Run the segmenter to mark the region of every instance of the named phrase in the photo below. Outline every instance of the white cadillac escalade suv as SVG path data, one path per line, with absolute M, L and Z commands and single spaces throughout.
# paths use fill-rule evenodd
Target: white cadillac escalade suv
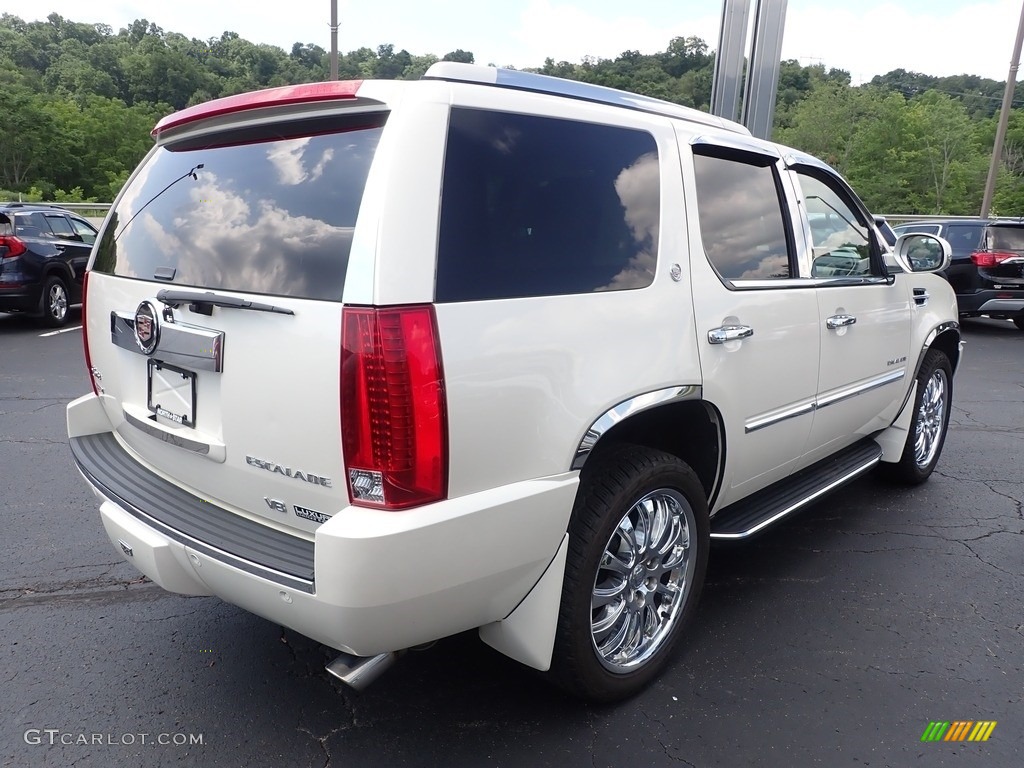
M 875 466 L 911 483 L 925 481 L 940 458 L 960 349 L 955 298 L 938 271 L 949 262 L 949 244 L 931 235 L 904 235 L 890 254 L 865 207 L 837 173 L 810 155 L 753 138 L 743 127 L 678 105 L 585 84 L 479 66 L 441 62 L 417 82 L 349 81 L 283 87 L 225 98 L 169 115 L 154 128 L 155 145 L 114 202 L 90 259 L 84 314 L 85 355 L 94 391 L 68 405 L 68 431 L 76 464 L 99 498 L 101 519 L 114 546 L 147 577 L 171 592 L 219 597 L 339 650 L 330 672 L 362 687 L 405 649 L 477 627 L 483 641 L 584 698 L 607 701 L 636 693 L 665 665 L 698 604 L 712 539 L 747 538 Z

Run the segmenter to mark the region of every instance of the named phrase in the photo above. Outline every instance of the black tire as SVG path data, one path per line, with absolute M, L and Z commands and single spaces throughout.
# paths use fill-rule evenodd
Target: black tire
M 50 275 L 45 280 L 40 299 L 40 310 L 42 322 L 49 327 L 61 327 L 67 323 L 70 304 L 70 298 L 66 283 L 58 275 Z
M 567 692 L 591 701 L 608 702 L 630 697 L 646 687 L 667 663 L 696 608 L 705 577 L 709 546 L 708 510 L 703 488 L 692 468 L 671 454 L 626 444 L 592 458 L 584 468 L 569 528 L 569 541 L 559 618 L 550 677 Z M 651 536 L 632 536 L 633 548 L 619 530 L 628 517 L 633 531 L 648 531 Z M 594 607 L 594 599 L 599 590 L 606 593 L 608 605 Z M 639 621 L 652 630 L 652 634 L 638 630 Z M 620 637 L 630 637 L 633 642 L 615 642 Z M 594 622 L 606 625 L 594 632 Z M 618 567 L 608 568 L 614 556 Z
M 1012 318 L 1014 325 L 1020 330 L 1024 331 L 1024 313 L 1021 313 Z
M 952 367 L 946 353 L 933 349 L 927 353 L 917 376 L 917 390 L 913 406 L 914 410 L 904 451 L 898 463 L 882 465 L 886 474 L 892 479 L 905 484 L 916 485 L 924 482 L 932 473 L 939 459 L 948 429 L 952 399 Z

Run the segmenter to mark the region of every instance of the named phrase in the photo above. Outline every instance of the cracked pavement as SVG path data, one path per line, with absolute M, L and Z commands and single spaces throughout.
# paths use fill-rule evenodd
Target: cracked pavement
M 77 332 L 42 339 L 29 323 L 0 315 L 0 499 L 4 499 L 0 614 L 0 766 L 296 766 L 314 768 L 493 766 L 503 768 L 657 766 L 975 766 L 1017 768 L 1024 748 L 1024 449 L 1024 334 L 992 320 L 966 323 L 964 363 L 956 378 L 950 433 L 937 471 L 925 485 L 907 489 L 870 475 L 746 545 L 715 547 L 703 598 L 687 640 L 662 677 L 636 699 L 611 706 L 581 706 L 466 633 L 410 653 L 364 693 L 349 690 L 324 671 L 332 650 L 214 598 L 189 598 L 166 593 L 121 560 L 102 531 L 96 502 L 73 466 L 64 435 L 63 405 L 88 389 Z M 931 720 L 994 720 L 999 723 L 986 743 L 921 743 L 920 736 Z M 26 744 L 27 729 L 114 736 L 114 745 Z M 126 734 L 200 734 L 203 743 L 184 746 L 117 743 Z

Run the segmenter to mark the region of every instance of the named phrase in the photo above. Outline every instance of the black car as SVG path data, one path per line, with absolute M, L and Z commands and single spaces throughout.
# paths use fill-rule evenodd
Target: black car
M 89 222 L 73 213 L 54 206 L 24 203 L 0 203 L 0 312 L 25 312 L 39 315 L 45 324 L 55 327 L 66 324 L 69 306 L 82 302 L 82 277 L 98 231 Z
M 914 232 L 940 235 L 952 245 L 952 262 L 945 275 L 956 292 L 960 317 L 986 316 L 1013 320 L 1018 328 L 1024 330 L 1024 221 L 1015 220 L 972 218 L 953 218 L 911 222 L 898 225 L 893 228 L 898 235 Z

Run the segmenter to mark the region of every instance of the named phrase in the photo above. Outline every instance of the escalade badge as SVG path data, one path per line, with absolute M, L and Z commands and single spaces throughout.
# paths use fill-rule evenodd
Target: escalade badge
M 137 308 L 134 319 L 135 339 L 138 346 L 144 354 L 151 355 L 156 349 L 159 341 L 160 329 L 159 313 L 150 301 L 143 301 Z

